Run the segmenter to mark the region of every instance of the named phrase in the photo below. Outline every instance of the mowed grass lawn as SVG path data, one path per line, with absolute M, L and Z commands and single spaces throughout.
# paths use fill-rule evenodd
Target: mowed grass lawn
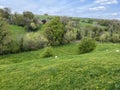
M 2 56 L 0 56 L 0 90 L 120 90 L 120 52 L 116 52 L 116 50 L 120 50 L 120 44 L 117 44 L 107 43 L 105 44 L 98 44 L 97 48 L 93 52 L 85 54 L 78 54 L 77 44 L 70 44 L 62 46 L 54 47 L 53 47 L 55 55 L 59 56 L 57 57 L 59 58 L 50 57 L 52 58 L 41 58 L 41 53 L 42 53 L 44 49 L 36 51 L 27 52 Z

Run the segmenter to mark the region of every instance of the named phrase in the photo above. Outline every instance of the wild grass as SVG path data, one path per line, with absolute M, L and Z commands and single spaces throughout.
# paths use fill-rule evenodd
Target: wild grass
M 26 33 L 25 28 L 23 27 L 18 26 L 14 25 L 9 25 L 9 29 L 8 29 L 10 32 L 13 38 L 16 39 L 18 36 L 23 35 Z
M 119 44 L 105 43 L 103 44 L 98 44 L 97 48 L 92 52 L 90 53 L 82 54 L 78 54 L 77 49 L 78 51 L 77 44 L 70 44 L 61 46 L 53 47 L 55 54 L 58 58 L 53 57 L 49 58 L 41 58 L 41 55 L 43 51 L 43 49 L 37 51 L 25 52 L 17 54 L 6 55 L 4 56 L 0 56 L 0 90 L 120 90 L 120 52 L 115 51 L 120 49 L 120 45 Z

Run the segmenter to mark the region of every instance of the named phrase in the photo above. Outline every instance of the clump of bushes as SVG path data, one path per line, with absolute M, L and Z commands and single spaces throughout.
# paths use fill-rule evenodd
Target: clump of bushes
M 83 38 L 80 42 L 78 46 L 79 50 L 80 55 L 81 54 L 86 53 L 93 51 L 96 47 L 96 43 L 95 40 L 94 40 L 91 38 Z
M 77 33 L 72 31 L 67 31 L 64 36 L 64 43 L 70 43 L 72 41 L 76 40 Z
M 39 33 L 35 33 L 31 32 L 31 33 L 26 34 L 23 39 L 23 50 L 27 51 L 32 50 L 40 49 L 45 47 L 46 45 L 47 47 L 48 41 L 44 36 L 43 36 Z
M 8 30 L 9 26 L 9 25 L 4 19 L 0 17 L 0 55 L 9 53 L 10 51 L 10 45 L 12 41 L 11 34 L 10 36 L 10 31 Z M 1 14 L 1 13 L 0 12 L 0 14 Z
M 113 34 L 111 38 L 111 41 L 114 43 L 119 43 L 120 42 L 120 38 L 119 34 Z
M 53 49 L 50 47 L 46 47 L 43 53 L 42 52 L 42 57 L 45 58 L 51 57 L 54 56 Z
M 110 34 L 108 32 L 104 32 L 100 37 L 100 41 L 103 42 L 109 42 L 110 40 Z

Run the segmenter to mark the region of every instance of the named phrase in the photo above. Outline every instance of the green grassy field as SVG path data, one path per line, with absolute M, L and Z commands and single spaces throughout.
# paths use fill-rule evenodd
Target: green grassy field
M 24 28 L 25 27 L 21 27 L 16 25 L 9 25 L 9 30 L 13 38 L 15 39 L 21 35 L 24 35 L 26 32 Z
M 95 26 L 94 22 L 93 24 L 84 22 L 80 22 L 79 24 L 81 27 L 94 26 Z M 107 27 L 99 25 L 99 27 L 103 29 L 107 28 Z
M 54 52 L 57 57 L 58 55 L 57 59 L 53 57 L 49 58 L 41 58 L 41 53 L 42 53 L 44 49 L 43 49 L 36 51 L 27 52 L 2 56 L 0 56 L 0 90 L 120 90 L 120 52 L 115 51 L 120 49 L 120 44 L 115 44 L 109 43 L 107 44 L 98 44 L 97 48 L 93 52 L 79 55 L 78 52 L 77 48 L 77 44 L 70 44 L 62 46 L 53 47 Z

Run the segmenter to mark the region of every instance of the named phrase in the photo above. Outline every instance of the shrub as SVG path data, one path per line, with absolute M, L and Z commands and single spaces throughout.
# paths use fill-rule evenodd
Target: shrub
M 23 41 L 23 50 L 27 50 L 26 51 L 30 50 L 34 50 L 42 48 L 46 46 L 47 46 L 48 42 L 48 40 L 41 35 L 41 34 L 37 32 L 38 33 L 32 33 L 34 32 L 30 33 L 29 33 L 24 36 Z
M 99 37 L 102 33 L 104 30 L 104 29 L 99 26 L 95 25 L 91 28 L 91 29 L 93 33 L 92 34 L 93 39 L 95 37 Z
M 95 40 L 94 40 L 90 38 L 83 38 L 80 42 L 78 46 L 79 50 L 80 55 L 81 54 L 90 52 L 94 50 L 96 46 Z
M 9 45 L 9 49 L 11 53 L 16 53 L 20 51 L 20 43 L 14 40 L 13 39 Z
M 74 40 L 76 40 L 77 33 L 72 31 L 67 31 L 65 35 L 64 36 L 64 43 L 68 43 Z
M 10 50 L 8 49 L 10 48 L 9 44 L 10 44 L 12 40 L 11 37 L 9 29 L 8 31 L 9 26 L 4 19 L 0 17 L 0 55 L 4 54 L 9 53 Z
M 110 34 L 107 32 L 103 33 L 100 37 L 100 41 L 102 42 L 106 42 L 110 41 Z
M 37 27 L 33 21 L 32 23 L 30 23 L 31 28 L 34 32 L 37 28 Z
M 114 43 L 120 42 L 120 38 L 119 34 L 113 34 L 111 38 L 111 41 Z
M 54 50 L 50 47 L 46 47 L 42 55 L 43 58 L 51 57 L 54 56 L 53 51 Z

